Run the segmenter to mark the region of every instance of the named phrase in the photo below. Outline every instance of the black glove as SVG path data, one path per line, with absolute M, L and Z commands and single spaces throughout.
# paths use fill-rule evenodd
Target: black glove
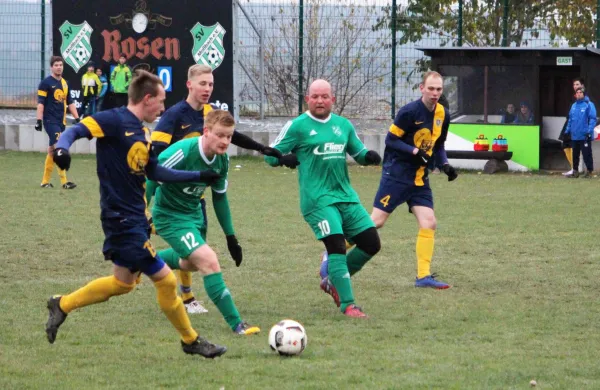
M 39 120 L 36 121 L 36 125 L 34 127 L 36 131 L 42 131 L 43 124 L 42 126 L 42 120 L 37 119 Z
M 279 157 L 279 164 L 287 167 L 291 169 L 295 169 L 300 163 L 298 160 L 296 155 L 292 153 Z
M 281 159 L 282 155 L 280 151 L 274 148 L 272 148 L 268 146 L 264 146 L 259 152 L 266 156 L 274 157 L 279 159 L 280 157 Z
M 200 176 L 200 181 L 206 183 L 207 185 L 211 185 L 221 178 L 221 175 L 211 169 L 200 171 L 199 170 Z
M 416 155 L 418 163 L 422 166 L 426 166 L 428 163 L 431 157 L 424 151 L 420 149 Z
M 68 170 L 70 167 L 71 161 L 71 157 L 69 151 L 63 148 L 58 148 L 54 150 L 53 155 L 53 159 L 55 164 L 62 170 Z
M 79 118 L 75 118 L 74 121 L 76 124 L 80 122 L 80 118 L 78 117 Z
M 235 235 L 228 235 L 230 236 L 226 236 L 228 249 L 234 261 L 235 261 L 236 267 L 239 267 L 241 264 L 243 259 L 242 248 L 239 243 Z
M 592 136 L 591 134 L 587 134 L 585 140 L 585 142 L 591 142 L 592 140 Z
M 369 150 L 365 155 L 365 161 L 370 165 L 379 165 L 382 161 L 381 157 L 377 152 L 373 150 Z
M 448 177 L 448 181 L 452 181 L 456 179 L 458 176 L 458 174 L 455 169 L 451 165 L 447 164 L 445 164 L 442 169 L 443 169 L 443 171 Z

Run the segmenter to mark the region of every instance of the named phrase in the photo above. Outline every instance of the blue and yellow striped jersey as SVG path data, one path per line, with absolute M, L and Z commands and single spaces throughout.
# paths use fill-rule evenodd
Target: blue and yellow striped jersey
M 91 137 L 97 138 L 96 148 L 97 162 L 97 172 L 100 184 L 101 218 L 127 218 L 146 221 L 145 181 L 146 183 L 145 169 L 151 159 L 157 159 L 150 151 L 151 142 L 149 129 L 130 111 L 125 106 L 98 113 L 92 116 L 85 118 L 79 123 L 89 131 Z
M 74 103 L 70 95 L 68 84 L 65 78 L 57 79 L 52 76 L 49 76 L 39 83 L 37 94 L 38 98 L 38 104 L 44 104 L 43 122 L 52 123 L 66 124 L 66 115 L 67 105 Z
M 205 104 L 202 110 L 195 110 L 184 100 L 174 105 L 165 111 L 155 129 L 151 135 L 152 142 L 156 145 L 160 145 L 166 147 L 182 139 L 198 136 L 202 135 L 204 126 L 204 118 L 207 113 L 219 107 L 209 104 Z
M 442 105 L 437 103 L 433 112 L 429 111 L 420 98 L 406 105 L 399 110 L 387 135 L 388 139 L 398 139 L 411 146 L 421 149 L 431 156 L 435 149 L 444 147 L 450 121 L 450 115 Z M 386 146 L 383 161 L 383 174 L 391 178 L 401 182 L 411 183 L 418 186 L 423 186 L 427 177 L 427 168 L 420 165 L 414 156 L 405 152 L 401 152 Z

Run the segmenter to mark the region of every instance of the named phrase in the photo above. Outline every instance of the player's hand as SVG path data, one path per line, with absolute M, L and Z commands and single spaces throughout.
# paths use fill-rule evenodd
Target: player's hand
M 200 181 L 206 183 L 207 185 L 211 185 L 221 178 L 221 175 L 211 169 L 207 169 L 209 170 L 204 170 L 199 172 L 200 174 Z
M 378 165 L 381 163 L 382 159 L 380 155 L 375 151 L 373 150 L 369 150 L 365 155 L 365 161 L 370 165 Z
M 43 128 L 42 122 L 43 121 L 38 119 L 36 122 L 36 126 L 35 124 L 34 129 L 37 131 L 42 131 L 42 126 Z
M 274 157 L 279 159 L 280 158 L 282 157 L 282 153 L 277 149 L 266 146 L 259 152 L 266 156 Z
M 76 124 L 80 122 L 81 119 L 78 117 L 79 118 L 75 118 L 74 121 Z
M 458 173 L 456 172 L 455 168 L 448 164 L 445 164 L 442 169 L 443 169 L 443 171 L 448 177 L 448 181 L 452 181 L 456 179 L 458 177 Z
M 295 169 L 300 163 L 298 160 L 296 155 L 292 153 L 279 157 L 279 164 L 287 167 L 291 169 Z
M 239 243 L 235 235 L 228 235 L 230 236 L 226 236 L 228 249 L 234 261 L 235 261 L 236 267 L 239 267 L 241 264 L 243 259 L 242 248 Z
M 58 148 L 54 150 L 53 155 L 53 159 L 55 164 L 62 170 L 68 170 L 70 167 L 71 162 L 71 158 L 70 154 L 68 150 L 63 148 Z
M 420 149 L 419 150 L 416 155 L 418 161 L 421 166 L 426 166 L 428 163 L 431 157 L 424 151 Z

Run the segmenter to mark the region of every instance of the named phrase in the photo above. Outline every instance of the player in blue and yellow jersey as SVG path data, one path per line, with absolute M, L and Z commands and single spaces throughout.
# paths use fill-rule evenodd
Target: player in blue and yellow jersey
M 374 206 L 371 217 L 377 228 L 381 228 L 395 208 L 406 202 L 410 210 L 416 217 L 419 227 L 416 246 L 417 271 L 416 287 L 428 287 L 446 290 L 450 285 L 435 279 L 435 275 L 430 273 L 430 266 L 433 254 L 436 221 L 434 213 L 432 191 L 429 184 L 427 164 L 434 154 L 437 163 L 448 177 L 448 181 L 454 181 L 458 176 L 454 168 L 448 164 L 444 144 L 447 136 L 450 119 L 448 110 L 438 102 L 443 90 L 443 78 L 438 72 L 426 72 L 420 87 L 422 98 L 406 105 L 399 110 L 386 138 L 381 181 L 374 202 Z
M 153 148 L 158 155 L 170 145 L 183 139 L 202 135 L 204 126 L 204 119 L 209 112 L 220 108 L 208 103 L 214 87 L 214 77 L 211 69 L 208 65 L 195 64 L 188 69 L 188 79 L 186 83 L 189 92 L 187 98 L 171 107 L 164 113 L 152 134 Z M 187 311 L 191 314 L 207 312 L 200 301 L 196 300 L 192 291 L 192 273 L 180 270 L 180 288 Z M 267 156 L 280 157 L 281 155 L 277 150 L 261 144 L 238 132 L 234 131 L 231 141 L 232 144 L 246 149 L 255 150 Z M 205 225 L 202 229 L 205 233 L 207 229 L 206 204 L 203 198 L 201 204 Z
M 56 143 L 61 134 L 65 130 L 66 122 L 66 115 L 67 107 L 77 123 L 80 120 L 76 109 L 71 97 L 67 81 L 62 77 L 64 62 L 60 56 L 52 56 L 50 62 L 52 74 L 46 78 L 39 84 L 37 93 L 38 99 L 35 130 L 40 131 L 44 128 L 49 137 L 49 145 L 45 162 L 44 171 L 41 186 L 43 188 L 54 188 L 50 181 L 54 164 L 52 157 Z M 77 185 L 67 180 L 66 172 L 57 168 L 63 189 L 73 189 Z
M 78 290 L 67 295 L 51 297 L 48 301 L 49 319 L 45 327 L 49 342 L 54 343 L 59 328 L 69 313 L 78 308 L 106 301 L 110 298 L 132 291 L 139 273 L 144 273 L 153 281 L 156 288 L 159 306 L 181 336 L 183 352 L 190 354 L 199 354 L 210 359 L 227 352 L 225 347 L 213 344 L 198 335 L 192 327 L 181 298 L 177 297 L 177 281 L 171 270 L 156 253 L 150 241 L 150 228 L 146 215 L 145 188 L 146 178 L 164 183 L 177 182 L 201 182 L 209 185 L 218 180 L 221 176 L 212 170 L 196 172 L 172 170 L 159 165 L 156 157 L 151 149 L 150 133 L 141 121 L 152 122 L 164 108 L 165 93 L 163 85 L 157 76 L 141 70 L 131 82 L 128 92 L 129 102 L 127 107 L 121 107 L 86 117 L 81 123 L 70 128 L 63 134 L 53 155 L 55 163 L 63 169 L 69 169 L 71 160 L 68 149 L 77 138 L 97 138 L 97 172 L 100 184 L 101 223 L 105 236 L 103 256 L 114 264 L 113 275 L 94 280 Z

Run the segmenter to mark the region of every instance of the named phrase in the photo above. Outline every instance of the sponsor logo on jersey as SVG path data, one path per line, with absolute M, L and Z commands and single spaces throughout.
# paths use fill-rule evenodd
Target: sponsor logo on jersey
M 332 129 L 333 133 L 337 136 L 341 136 L 342 134 L 340 127 L 336 126 L 333 126 Z
M 189 195 L 196 196 L 200 196 L 204 190 L 205 188 L 205 186 L 195 186 L 191 187 L 187 187 L 183 188 L 183 192 Z
M 332 142 L 328 143 L 323 144 L 323 152 L 319 151 L 319 146 L 316 147 L 312 152 L 316 155 L 342 154 L 345 153 L 345 144 L 336 144 Z

